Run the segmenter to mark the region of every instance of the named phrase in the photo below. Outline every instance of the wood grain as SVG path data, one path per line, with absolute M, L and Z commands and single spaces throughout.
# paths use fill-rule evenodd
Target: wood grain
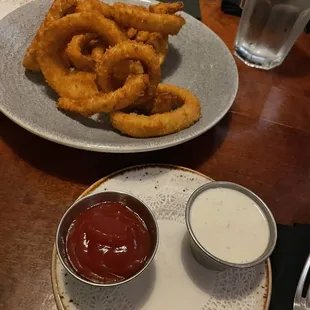
M 282 65 L 274 70 L 267 71 L 250 68 L 235 57 L 239 73 L 239 91 L 232 109 L 234 111 L 252 118 L 257 118 L 303 130 L 310 131 L 310 90 L 307 86 L 310 82 L 310 53 L 309 49 L 310 41 L 310 36 L 303 33 Z M 202 21 L 214 31 L 225 42 L 229 49 L 233 52 L 235 38 L 239 21 L 239 17 L 231 16 L 223 13 L 220 8 L 220 0 L 201 0 L 200 2 L 202 13 Z
M 133 164 L 152 163 L 166 163 L 182 165 L 200 171 L 217 180 L 227 180 L 239 183 L 253 190 L 265 200 L 272 210 L 278 223 L 291 224 L 298 222 L 310 223 L 309 193 L 310 183 L 310 82 L 309 71 L 310 41 L 308 36 L 302 35 L 285 63 L 278 69 L 268 72 L 252 69 L 237 61 L 240 78 L 240 88 L 232 110 L 217 126 L 197 139 L 171 149 L 141 154 L 102 154 L 72 149 L 46 141 L 20 128 L 1 114 L 0 119 L 0 216 L 1 220 L 0 235 L 0 309 L 28 309 L 35 310 L 56 309 L 50 283 L 50 270 L 52 247 L 58 222 L 65 210 L 81 192 L 98 179 L 110 172 Z M 201 5 L 203 21 L 224 40 L 231 51 L 239 18 L 222 14 L 219 9 L 219 1 L 201 0 Z

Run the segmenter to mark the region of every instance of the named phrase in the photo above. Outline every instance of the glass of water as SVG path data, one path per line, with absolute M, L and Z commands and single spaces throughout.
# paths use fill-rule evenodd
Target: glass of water
M 289 52 L 306 25 L 310 18 L 310 0 L 242 0 L 243 11 L 238 30 L 235 45 L 235 55 L 250 66 L 268 70 L 281 64 Z

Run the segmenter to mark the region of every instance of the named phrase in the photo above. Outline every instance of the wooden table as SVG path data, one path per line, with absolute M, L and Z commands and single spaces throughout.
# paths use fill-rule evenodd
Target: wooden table
M 298 222 L 310 222 L 310 43 L 310 38 L 303 34 L 285 62 L 280 68 L 267 72 L 250 68 L 237 60 L 240 82 L 238 95 L 230 112 L 215 128 L 191 142 L 169 149 L 151 153 L 124 155 L 94 153 L 72 149 L 52 143 L 35 136 L 16 125 L 1 114 L 0 119 L 0 220 L 0 309 L 29 309 L 33 310 L 56 309 L 51 287 L 50 274 L 51 256 L 55 233 L 58 222 L 65 210 L 81 192 L 98 179 L 111 172 L 130 165 L 153 162 L 178 164 L 195 169 L 217 180 L 227 180 L 239 183 L 253 190 L 265 200 L 272 210 L 278 223 L 291 224 Z M 201 0 L 202 20 L 225 41 L 232 51 L 239 18 L 221 14 L 218 0 Z

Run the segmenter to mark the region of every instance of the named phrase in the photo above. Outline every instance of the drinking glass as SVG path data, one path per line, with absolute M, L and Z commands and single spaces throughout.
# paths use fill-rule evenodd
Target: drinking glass
M 241 0 L 241 4 L 243 11 L 239 26 L 235 43 L 235 55 L 248 65 L 259 68 L 268 70 L 280 65 L 283 61 L 291 49 L 293 45 L 303 30 L 310 18 L 310 0 Z

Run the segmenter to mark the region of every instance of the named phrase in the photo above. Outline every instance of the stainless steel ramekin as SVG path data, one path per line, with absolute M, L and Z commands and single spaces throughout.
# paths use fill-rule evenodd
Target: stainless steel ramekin
M 195 191 L 188 200 L 185 215 L 187 228 L 190 236 L 190 244 L 193 255 L 199 263 L 210 269 L 217 270 L 224 270 L 228 268 L 249 268 L 260 264 L 269 258 L 275 247 L 277 238 L 277 227 L 273 215 L 265 203 L 255 194 L 253 192 L 242 186 L 234 183 L 221 181 L 223 182 L 212 182 L 204 184 Z M 204 248 L 196 237 L 191 227 L 190 216 L 191 208 L 195 199 L 202 193 L 207 190 L 215 188 L 226 188 L 238 191 L 253 200 L 261 210 L 267 221 L 270 233 L 269 236 L 269 243 L 264 253 L 254 261 L 248 263 L 240 264 L 231 263 L 223 260 L 217 257 L 208 251 L 208 249 Z
M 76 279 L 87 284 L 99 287 L 109 287 L 121 285 L 128 282 L 137 277 L 146 270 L 152 261 L 156 253 L 159 242 L 159 235 L 157 222 L 151 210 L 140 200 L 128 194 L 121 192 L 113 192 L 108 191 L 104 192 L 96 193 L 85 197 L 75 202 L 66 212 L 59 223 L 56 235 L 56 247 L 58 256 L 65 269 Z M 103 283 L 93 282 L 84 278 L 72 268 L 67 256 L 66 247 L 66 238 L 68 230 L 71 224 L 81 212 L 101 202 L 120 202 L 127 206 L 141 217 L 145 223 L 151 236 L 152 248 L 151 254 L 142 269 L 131 277 L 122 281 L 115 283 Z

